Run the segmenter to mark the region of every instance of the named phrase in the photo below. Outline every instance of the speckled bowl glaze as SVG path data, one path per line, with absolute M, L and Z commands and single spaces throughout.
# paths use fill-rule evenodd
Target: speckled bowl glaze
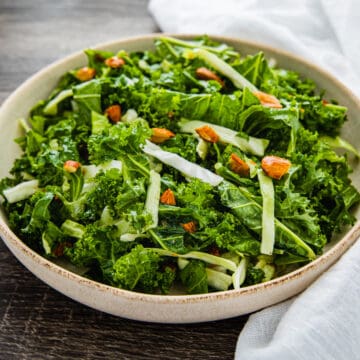
M 21 263 L 35 275 L 53 288 L 77 301 L 96 309 L 115 315 L 138 320 L 167 323 L 188 323 L 209 321 L 228 318 L 252 312 L 284 300 L 302 291 L 339 258 L 356 240 L 360 233 L 360 221 L 346 233 L 334 240 L 325 253 L 314 261 L 291 273 L 268 282 L 240 289 L 199 295 L 170 295 L 166 296 L 137 293 L 116 288 L 87 279 L 42 257 L 23 243 L 9 228 L 5 214 L 1 210 L 0 221 L 0 235 L 8 247 Z M 79 52 L 53 64 L 34 75 L 21 86 L 5 101 L 0 110 L 0 178 L 7 176 L 14 159 L 20 155 L 20 150 L 13 140 L 21 134 L 16 120 L 21 117 L 27 117 L 30 108 L 40 100 L 46 98 L 55 86 L 60 76 L 67 70 L 82 66 L 86 63 L 85 54 Z M 260 50 L 264 51 L 266 56 L 276 59 L 279 66 L 296 71 L 315 80 L 320 89 L 327 89 L 327 98 L 334 98 L 347 107 L 349 120 L 344 127 L 342 136 L 358 147 L 358 134 L 360 134 L 360 101 L 338 81 L 327 73 L 310 63 L 288 53 L 267 46 L 246 41 L 240 39 L 212 36 L 213 39 L 230 44 L 243 54 L 252 54 Z M 154 40 L 160 34 L 154 34 L 111 42 L 95 47 L 99 49 L 115 51 L 122 49 L 129 51 L 152 49 Z M 360 188 L 360 166 L 354 161 L 352 177 L 356 187 Z M 181 38 L 190 39 L 194 35 L 176 36 Z M 354 215 L 360 215 L 360 210 Z

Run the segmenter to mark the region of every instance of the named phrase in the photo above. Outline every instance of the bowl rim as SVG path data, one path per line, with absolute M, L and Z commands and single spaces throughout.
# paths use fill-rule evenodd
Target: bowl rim
M 360 233 L 360 220 L 333 246 L 318 258 L 294 271 L 266 282 L 234 290 L 219 291 L 203 294 L 162 295 L 137 292 L 118 288 L 86 278 L 62 267 L 47 259 L 27 246 L 8 226 L 2 213 L 0 219 L 0 234 L 4 242 L 13 253 L 7 242 L 8 241 L 26 256 L 30 256 L 39 265 L 54 273 L 71 281 L 105 292 L 109 292 L 116 296 L 130 300 L 139 300 L 146 302 L 165 304 L 198 303 L 210 301 L 217 301 L 257 292 L 267 288 L 287 283 L 300 277 L 323 263 L 332 262 L 342 255 L 356 240 Z M 218 41 L 252 47 L 259 50 L 268 51 L 274 54 L 302 64 L 320 74 L 332 82 L 356 104 L 360 112 L 360 100 L 355 94 L 333 75 L 319 66 L 302 57 L 281 49 L 258 42 L 231 36 L 222 36 L 210 34 L 206 34 L 210 38 Z M 82 49 L 53 62 L 38 71 L 26 80 L 9 95 L 0 107 L 0 117 L 7 107 L 11 107 L 20 92 L 26 91 L 37 79 L 61 65 L 84 55 Z M 161 37 L 169 36 L 189 40 L 201 36 L 201 34 L 154 33 L 150 34 L 127 37 L 100 43 L 90 49 L 101 49 L 116 46 L 123 46 L 141 41 L 149 41 Z

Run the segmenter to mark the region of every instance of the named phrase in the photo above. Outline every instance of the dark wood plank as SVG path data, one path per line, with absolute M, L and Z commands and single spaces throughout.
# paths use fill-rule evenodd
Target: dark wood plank
M 13 256 L 2 242 L 0 242 L 0 359 L 139 359 L 150 358 L 173 359 L 232 359 L 237 337 L 247 318 L 243 317 L 211 323 L 187 325 L 167 325 L 143 323 L 119 318 L 93 310 L 75 302 L 50 288 L 27 271 Z M 23 0 L 1 0 L 0 5 L 0 103 L 27 78 L 47 64 L 73 52 L 101 42 L 128 36 L 158 31 L 156 25 L 148 13 L 146 0 L 75 0 L 71 1 Z

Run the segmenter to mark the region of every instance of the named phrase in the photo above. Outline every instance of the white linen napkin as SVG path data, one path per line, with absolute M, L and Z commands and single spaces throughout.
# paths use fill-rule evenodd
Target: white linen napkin
M 299 0 L 295 1 L 283 0 L 171 0 L 150 0 L 149 9 L 163 32 L 175 33 L 203 33 L 235 36 L 268 44 L 300 55 L 316 63 L 332 73 L 360 97 L 360 0 Z M 360 242 L 358 241 L 335 265 L 299 296 L 251 315 L 238 340 L 234 358 L 241 360 L 290 360 L 294 359 L 303 360 L 313 359 L 320 360 L 360 359 Z
M 311 359 L 322 360 L 355 360 L 360 358 L 360 241 L 357 241 L 349 251 L 332 267 L 299 296 L 251 315 L 240 335 L 237 344 L 235 358 L 240 360 L 307 360 Z

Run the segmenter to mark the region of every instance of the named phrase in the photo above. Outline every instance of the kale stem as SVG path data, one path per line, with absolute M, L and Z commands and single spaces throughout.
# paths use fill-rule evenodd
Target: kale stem
M 161 39 L 161 40 L 167 48 L 172 55 L 176 58 L 179 58 L 179 55 L 172 46 L 168 43 L 168 39 L 166 38 L 165 38 Z
M 215 48 L 210 46 L 205 46 L 197 44 L 195 44 L 189 41 L 186 41 L 169 37 L 161 37 L 160 40 L 164 42 L 183 47 L 195 49 L 196 48 L 200 48 L 219 54 L 224 52 L 224 50 Z M 235 51 L 229 50 L 226 50 L 226 54 L 232 56 L 236 56 L 239 54 Z
M 161 247 L 162 248 L 165 250 L 169 251 L 169 250 L 162 241 L 159 236 L 157 236 L 155 232 L 151 229 L 149 230 L 148 231 L 148 232 L 151 236 Z

